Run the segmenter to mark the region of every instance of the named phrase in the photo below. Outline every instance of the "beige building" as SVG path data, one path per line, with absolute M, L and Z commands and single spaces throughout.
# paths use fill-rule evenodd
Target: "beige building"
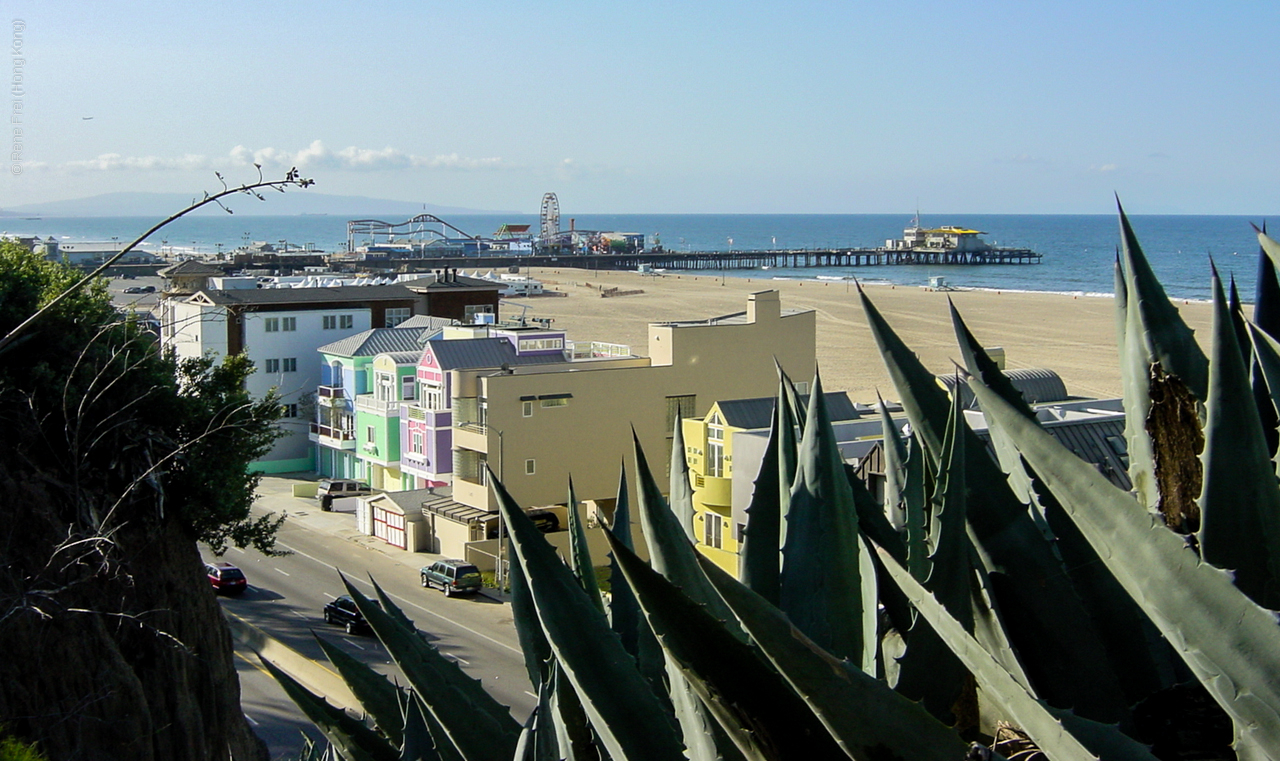
M 758 397 L 774 394 L 778 383 L 774 358 L 793 375 L 808 376 L 815 366 L 815 313 L 809 310 L 783 310 L 776 290 L 749 294 L 745 312 L 701 320 L 650 324 L 648 357 L 605 358 L 561 365 L 512 367 L 504 370 L 454 371 L 454 501 L 488 514 L 496 510 L 484 474 L 486 464 L 498 475 L 519 505 L 528 508 L 565 502 L 567 477 L 572 476 L 580 500 L 610 502 L 616 493 L 620 465 L 632 459 L 631 432 L 634 428 L 655 474 L 665 486 L 675 420 L 680 417 L 702 417 L 716 400 Z

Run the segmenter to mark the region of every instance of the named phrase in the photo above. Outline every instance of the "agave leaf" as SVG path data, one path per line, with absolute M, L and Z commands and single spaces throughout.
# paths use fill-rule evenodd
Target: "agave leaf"
M 1216 567 L 1234 570 L 1236 586 L 1262 607 L 1280 609 L 1280 493 L 1252 395 L 1247 366 L 1237 340 L 1236 329 L 1215 271 L 1213 279 L 1215 336 L 1211 368 L 1204 459 L 1204 486 L 1200 497 L 1201 527 L 1199 536 L 1202 558 Z
M 907 553 L 907 565 L 918 579 L 928 578 L 929 568 L 927 544 L 928 520 L 928 511 L 926 493 L 926 483 L 927 455 L 919 439 L 913 431 L 907 442 L 906 479 L 903 493 L 904 499 L 906 523 L 904 537 Z
M 861 550 L 859 541 L 858 512 L 827 411 L 820 376 L 815 376 L 798 462 L 798 471 L 792 490 L 781 582 L 781 606 L 798 628 L 826 650 L 860 664 L 874 661 L 875 641 L 864 640 L 864 619 L 875 615 L 876 599 L 864 599 Z
M 512 547 L 524 573 L 542 625 L 560 667 L 577 694 L 593 728 L 612 760 L 677 758 L 683 749 L 668 715 L 631 658 L 556 553 L 491 471 L 488 475 L 500 511 L 509 528 Z
M 1264 332 L 1272 336 L 1280 336 L 1280 281 L 1277 277 L 1276 266 L 1264 247 L 1260 244 L 1258 258 L 1258 272 L 1255 287 L 1255 302 L 1253 314 L 1253 323 Z M 1270 452 L 1275 455 L 1280 448 L 1280 416 L 1274 406 L 1270 385 L 1266 382 L 1260 366 L 1255 362 L 1252 368 L 1252 381 L 1255 398 Z M 1265 225 L 1257 232 L 1271 242 L 1280 257 L 1280 244 L 1276 244 L 1267 236 Z
M 1148 513 L 1093 468 L 1021 416 L 980 383 L 970 384 L 989 419 L 1008 428 L 1021 451 L 1127 592 L 1138 601 L 1184 661 L 1235 724 L 1237 753 L 1241 759 L 1276 759 L 1280 743 L 1280 630 L 1274 613 L 1261 608 L 1233 586 L 1229 574 L 1200 561 L 1181 537 L 1166 530 L 1158 518 Z
M 1169 684 L 1168 664 L 1172 664 L 1174 656 L 1140 608 L 1124 593 L 1112 575 L 1098 560 L 1095 552 L 1047 491 L 1028 470 L 1019 452 L 1003 427 L 991 425 L 989 432 L 1002 469 L 1009 474 L 1011 488 L 1032 506 L 1033 518 L 1043 515 L 1045 535 L 1055 540 L 1055 548 L 1062 559 L 1088 613 L 1098 623 L 1097 630 L 1107 651 L 1110 663 L 1125 690 L 1128 702 L 1132 704 Z M 1027 419 L 1040 425 L 1034 411 L 1003 373 L 990 360 L 953 305 L 951 314 L 967 369 Z M 1117 288 L 1123 301 L 1124 286 L 1121 279 Z M 1143 630 L 1150 636 L 1133 636 Z
M 633 432 L 633 446 L 638 484 L 638 506 L 652 565 L 654 569 L 679 586 L 692 598 L 708 606 L 713 615 L 731 622 L 729 611 L 707 581 L 696 560 L 698 553 L 684 532 L 675 513 L 668 506 L 650 470 L 638 439 Z M 735 632 L 740 639 L 745 639 L 741 632 Z
M 989 575 L 980 553 L 971 538 L 969 545 L 971 555 L 970 562 L 973 572 L 970 578 L 972 607 L 974 623 L 973 635 L 987 652 L 1016 680 L 1034 697 L 1034 692 L 1010 641 L 991 587 Z M 893 587 L 901 592 L 900 586 L 895 583 Z
M 433 737 L 429 730 L 421 701 L 414 697 L 407 704 L 403 721 L 403 739 L 400 752 L 400 761 L 442 761 L 442 756 L 437 751 Z
M 1280 343 L 1252 323 L 1248 323 L 1246 327 L 1250 334 L 1251 343 L 1256 364 L 1255 378 L 1261 378 L 1271 405 L 1273 416 L 1280 410 Z M 1280 470 L 1280 453 L 1275 453 L 1276 468 Z
M 899 759 L 951 761 L 964 755 L 966 746 L 952 730 L 933 718 L 922 706 L 905 698 L 849 662 L 822 649 L 791 624 L 784 613 L 730 577 L 706 558 L 699 558 L 712 583 L 730 606 L 740 623 L 776 670 L 782 675 L 851 758 Z
M 569 761 L 594 761 L 602 756 L 603 750 L 596 746 L 586 714 L 577 695 L 557 664 L 553 661 L 550 676 L 549 692 L 551 715 L 561 756 Z
M 508 576 L 510 588 L 512 614 L 531 686 L 537 690 L 548 677 L 549 664 L 552 660 L 551 648 L 542 629 L 532 597 L 522 569 L 519 564 L 513 563 L 509 565 Z
M 585 531 L 580 515 L 579 504 L 570 477 L 568 499 L 568 529 L 570 533 L 571 567 L 583 588 L 602 614 L 606 611 L 592 561 Z
M 1155 761 L 1148 748 L 1121 733 L 1115 726 L 1091 722 L 1051 708 L 1036 698 L 973 638 L 967 627 L 952 616 L 949 609 L 886 552 L 881 549 L 881 558 L 889 573 L 931 626 L 978 681 L 986 697 L 992 700 L 1003 714 L 1027 732 L 1046 755 L 1054 759 L 1093 759 L 1099 756 L 1109 759 L 1128 759 L 1134 761 Z M 1085 728 L 1085 721 L 1089 726 L 1088 736 L 1076 736 L 1072 730 Z
M 1121 255 L 1125 271 L 1129 307 L 1137 310 L 1140 329 L 1131 336 L 1145 346 L 1150 364 L 1160 364 L 1167 373 L 1177 376 L 1199 401 L 1207 398 L 1209 362 L 1194 337 L 1194 333 L 1183 320 L 1152 271 L 1123 209 L 1117 201 L 1122 240 Z
M 1265 226 L 1261 229 L 1255 227 L 1262 255 L 1269 259 L 1273 267 L 1280 268 L 1280 243 L 1269 236 L 1266 231 Z
M 708 612 L 619 543 L 612 547 L 667 655 L 742 754 L 749 759 L 784 758 L 834 758 L 843 753 L 820 722 L 784 680 L 746 644 L 734 637 Z
M 395 748 L 385 739 L 359 721 L 349 716 L 341 709 L 331 706 L 321 697 L 312 693 L 283 671 L 265 659 L 259 659 L 266 670 L 281 686 L 285 692 L 316 726 L 345 759 L 352 761 L 399 761 L 399 755 Z
M 384 676 L 313 632 L 315 638 L 323 651 L 336 668 L 364 710 L 373 718 L 377 728 L 385 734 L 392 744 L 398 747 L 403 744 L 405 721 L 403 705 L 404 693 Z
M 693 528 L 694 512 L 692 489 L 685 450 L 682 419 L 677 415 L 673 437 L 669 474 L 669 505 L 684 531 L 690 544 L 696 542 Z
M 498 760 L 510 757 L 518 740 L 519 728 L 507 709 L 495 701 L 476 680 L 466 675 L 458 664 L 446 658 L 414 631 L 408 631 L 401 621 L 368 599 L 343 576 L 341 580 L 363 616 L 419 695 L 431 697 L 428 707 L 454 747 L 469 761 Z
M 370 576 L 370 580 L 383 611 L 387 613 L 391 619 L 401 626 L 405 631 L 416 635 L 417 631 L 416 625 L 403 612 L 375 581 Z
M 1125 383 L 1126 435 L 1128 442 L 1131 480 L 1145 507 L 1162 511 L 1168 525 L 1179 532 L 1195 531 L 1200 521 L 1194 496 L 1200 492 L 1202 473 L 1198 457 L 1202 444 L 1195 422 L 1201 415 L 1199 405 L 1207 396 L 1208 362 L 1194 338 L 1194 332 L 1185 324 L 1150 268 L 1123 210 L 1119 210 L 1122 238 L 1121 258 L 1127 292 L 1126 357 L 1121 370 L 1131 376 Z
M 692 521 L 683 521 L 677 511 L 664 500 L 650 471 L 638 440 L 632 433 L 639 489 L 638 504 L 653 567 L 714 611 L 721 611 L 723 620 L 730 620 L 727 609 L 706 580 L 695 559 L 697 553 L 690 538 L 681 531 L 681 527 L 691 527 Z M 664 658 L 664 667 L 672 707 L 681 729 L 686 752 L 693 761 L 709 761 L 719 755 L 711 729 L 713 724 L 701 702 L 691 692 L 692 688 L 669 658 Z M 680 436 L 676 442 L 683 460 L 683 440 Z M 672 476 L 672 488 L 677 490 L 676 475 Z M 687 468 L 680 468 L 686 474 L 680 477 L 687 483 Z M 678 465 L 672 462 L 673 474 Z M 738 631 L 739 638 L 746 638 Z
M 799 395 L 792 380 L 783 370 L 775 357 L 775 365 L 780 379 L 781 391 L 785 397 L 799 428 L 799 432 L 802 436 L 807 418 L 807 405 L 803 397 Z
M 973 539 L 990 562 L 992 584 L 1010 636 L 1026 672 L 1042 697 L 1054 705 L 1074 707 L 1080 714 L 1103 721 L 1118 721 L 1128 713 L 1117 678 L 1110 668 L 1097 631 L 1066 576 L 1065 570 L 1026 508 L 1009 489 L 1005 477 L 972 430 L 964 426 L 965 458 L 969 491 L 967 512 Z M 940 452 L 951 405 L 945 392 L 895 333 L 865 295 L 860 294 L 868 322 L 901 397 L 915 435 L 920 437 L 931 457 Z
M 900 529 L 906 525 L 906 519 L 903 493 L 906 480 L 906 462 L 908 454 L 905 441 L 889 415 L 884 401 L 877 392 L 878 406 L 883 440 L 885 480 L 884 491 L 884 511 L 894 526 Z
M 1228 302 L 1228 312 L 1231 318 L 1231 323 L 1236 335 L 1237 344 L 1242 354 L 1242 359 L 1247 368 L 1251 362 L 1251 348 L 1245 323 L 1247 322 L 1244 315 L 1239 293 L 1234 275 L 1230 279 Z M 1216 267 L 1211 258 L 1210 262 L 1214 277 L 1217 277 Z
M 969 634 L 973 632 L 973 615 L 970 585 L 969 541 L 966 532 L 965 489 L 963 419 L 959 393 L 952 395 L 952 408 L 943 453 L 944 460 L 935 489 L 930 539 L 930 573 L 925 582 Z M 929 624 L 919 618 L 906 635 L 906 651 L 899 664 L 899 675 L 895 688 L 908 698 L 921 701 L 930 713 L 946 723 L 953 723 L 952 709 L 965 686 L 966 669 Z M 893 557 L 900 564 L 901 557 Z M 893 551 L 885 550 L 892 557 Z
M 777 603 L 780 592 L 780 570 L 784 517 L 789 507 L 791 483 L 794 477 L 796 456 L 795 416 L 785 384 L 781 380 L 771 420 L 770 432 L 751 503 L 747 511 L 748 520 L 741 552 L 740 577 L 744 583 L 773 603 Z M 785 376 L 779 367 L 780 378 Z

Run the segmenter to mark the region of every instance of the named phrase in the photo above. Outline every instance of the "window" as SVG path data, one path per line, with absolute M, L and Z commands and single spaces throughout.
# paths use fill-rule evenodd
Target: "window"
M 558 398 L 544 399 L 540 400 L 541 407 L 545 408 L 562 407 L 567 406 L 569 399 L 566 397 L 560 397 Z
M 412 447 L 411 451 L 415 453 L 422 454 L 424 451 L 423 443 L 424 444 L 423 434 L 419 432 L 414 432 L 412 435 Z
M 444 396 L 444 392 L 442 386 L 424 383 L 422 386 L 422 397 L 423 405 L 426 409 L 435 410 L 440 410 L 447 409 L 447 405 Z
M 375 426 L 370 425 L 366 426 L 365 437 L 365 443 L 370 444 L 375 443 L 375 435 L 376 431 Z
M 522 413 L 523 417 L 531 417 L 533 414 L 533 401 L 523 401 L 522 404 Z
M 352 329 L 354 320 L 353 315 L 340 315 L 338 318 L 340 329 Z
M 297 358 L 285 358 L 281 360 L 283 372 L 297 372 Z
M 707 445 L 707 476 L 719 478 L 725 477 L 724 460 L 724 445 L 722 440 L 709 439 Z
M 375 377 L 374 396 L 376 401 L 383 402 L 395 401 L 393 376 L 387 373 L 377 373 Z
M 280 327 L 279 318 L 264 318 L 264 326 L 265 332 L 278 332 Z
M 333 330 L 337 328 L 337 315 L 324 315 L 322 318 L 322 329 L 327 330 Z
M 536 472 L 536 461 L 533 459 L 525 459 L 525 475 L 534 475 Z
M 285 317 L 281 319 L 281 329 L 284 331 L 297 331 L 297 317 Z
M 492 305 L 464 305 L 464 322 L 468 324 L 473 324 L 477 322 L 475 318 L 475 314 L 492 314 L 493 310 Z
M 405 375 L 401 379 L 402 400 L 409 401 L 415 399 L 416 378 L 411 375 Z
M 704 521 L 703 541 L 704 545 L 718 549 L 722 548 L 722 522 L 719 515 L 709 512 L 703 515 Z
M 283 417 L 288 418 L 294 418 L 298 417 L 298 404 L 281 404 Z
M 265 372 L 269 374 L 275 374 L 280 372 L 280 359 L 266 359 L 264 365 Z
M 385 310 L 385 327 L 393 327 L 409 319 L 411 315 L 411 308 L 405 307 L 403 308 L 389 308 Z

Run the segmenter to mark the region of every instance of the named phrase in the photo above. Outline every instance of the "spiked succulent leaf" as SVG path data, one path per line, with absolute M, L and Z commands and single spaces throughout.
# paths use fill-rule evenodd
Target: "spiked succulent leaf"
M 968 517 L 973 539 L 998 573 L 990 578 L 1010 636 L 1026 671 L 1044 699 L 1055 705 L 1073 706 L 1080 714 L 1104 721 L 1120 720 L 1128 713 L 1117 678 L 1108 665 L 1099 634 L 1072 587 L 1061 563 L 1023 505 L 1008 487 L 1006 479 L 974 432 L 964 427 L 967 480 L 969 487 Z M 945 392 L 895 333 L 863 292 L 860 296 L 872 331 L 914 430 L 933 460 L 940 452 L 951 405 Z
M 780 592 L 780 571 L 783 519 L 790 501 L 790 487 L 794 476 L 795 450 L 795 417 L 784 385 L 781 381 L 772 416 L 769 436 L 747 515 L 748 520 L 741 552 L 740 577 L 744 583 L 773 603 L 777 603 Z
M 906 519 L 903 493 L 906 481 L 906 462 L 908 454 L 906 444 L 899 430 L 890 417 L 885 402 L 877 393 L 879 413 L 883 438 L 885 480 L 884 489 L 884 511 L 896 529 L 906 526 Z
M 568 520 L 568 529 L 570 533 L 571 567 L 587 595 L 591 598 L 603 615 L 605 607 L 592 561 L 585 531 L 580 515 L 579 504 L 570 478 L 567 504 Z
M 914 431 L 907 441 L 906 479 L 903 493 L 906 523 L 904 529 L 904 541 L 907 552 L 907 565 L 918 579 L 928 578 L 929 568 L 927 544 L 928 518 L 926 487 L 927 454 Z
M 490 481 L 499 509 L 511 532 L 512 549 L 525 574 L 543 629 L 559 664 L 578 696 L 596 734 L 613 760 L 678 758 L 683 748 L 669 717 L 629 655 L 546 540 L 491 472 Z
M 781 581 L 781 607 L 801 631 L 828 651 L 859 664 L 866 664 L 868 651 L 874 654 L 875 642 L 864 640 L 864 619 L 875 616 L 876 599 L 864 599 L 864 580 L 856 503 L 830 422 L 820 378 L 815 376 L 791 499 Z
M 1121 257 L 1125 272 L 1128 296 L 1127 303 L 1130 309 L 1136 309 L 1139 329 L 1131 335 L 1145 347 L 1149 363 L 1161 365 L 1167 373 L 1177 376 L 1198 400 L 1202 401 L 1207 397 L 1208 377 L 1208 360 L 1194 337 L 1194 332 L 1184 322 L 1151 269 L 1124 211 L 1117 203 L 1120 221 L 1122 242 Z
M 359 721 L 349 716 L 341 709 L 331 706 L 321 697 L 312 693 L 283 671 L 265 659 L 260 659 L 265 669 L 281 686 L 293 702 L 301 709 L 345 759 L 352 761 L 399 761 L 399 753 L 387 740 Z
M 669 474 L 669 503 L 672 511 L 676 516 L 690 543 L 695 542 L 693 526 L 694 512 L 692 489 L 685 449 L 682 419 L 677 415 L 674 429 Z
M 551 716 L 554 723 L 557 742 L 562 757 L 570 761 L 592 761 L 602 757 L 603 750 L 595 744 L 586 714 L 577 695 L 557 664 L 553 663 L 549 688 Z
M 1237 753 L 1241 759 L 1277 759 L 1280 741 L 1280 633 L 1275 614 L 1256 605 L 1232 585 L 1229 574 L 1200 561 L 1179 536 L 1171 532 L 1093 468 L 1021 416 L 980 383 L 970 384 L 992 424 L 1006 426 L 1028 462 L 1038 473 L 1128 593 L 1140 603 L 1198 679 L 1235 723 Z
M 383 675 L 377 672 L 313 632 L 314 636 L 322 650 L 341 675 L 362 707 L 373 719 L 378 729 L 384 733 L 393 745 L 398 747 L 403 744 L 405 720 L 403 704 L 406 695 Z
M 516 563 L 510 563 L 508 575 L 510 589 L 512 614 L 530 682 L 533 689 L 539 689 L 549 676 L 549 665 L 553 658 L 550 645 L 547 641 L 538 618 L 536 609 L 521 566 Z
M 1250 334 L 1253 355 L 1256 361 L 1255 377 L 1260 377 L 1272 407 L 1273 416 L 1280 410 L 1280 343 L 1251 322 L 1245 325 Z M 1280 463 L 1280 452 L 1276 454 L 1276 461 Z M 1276 467 L 1280 470 L 1280 464 Z
M 1131 761 L 1155 761 L 1149 749 L 1123 734 L 1114 726 L 1088 721 L 1048 706 L 1036 698 L 973 638 L 966 626 L 951 615 L 949 609 L 886 552 L 881 549 L 881 557 L 889 573 L 931 626 L 978 681 L 985 696 L 996 704 L 1002 713 L 1027 732 L 1048 757 L 1056 759 L 1125 759 Z M 1084 729 L 1087 722 L 1089 741 L 1075 734 L 1076 729 Z
M 684 590 L 687 595 L 707 606 L 712 614 L 731 623 L 731 617 L 723 602 L 711 587 L 696 560 L 698 553 L 684 532 L 675 513 L 668 506 L 650 470 L 638 439 L 633 432 L 633 450 L 635 455 L 638 486 L 638 507 L 653 568 Z M 740 639 L 745 639 L 741 632 L 736 632 Z
M 427 723 L 421 701 L 415 697 L 408 701 L 405 712 L 403 737 L 400 753 L 400 761 L 442 761 L 443 757 L 437 752 L 434 740 Z
M 408 631 L 401 620 L 367 598 L 343 576 L 342 582 L 363 616 L 418 694 L 433 696 L 428 707 L 452 744 L 468 761 L 490 759 L 497 761 L 511 756 L 518 738 L 519 728 L 506 708 L 495 701 L 476 680 L 465 674 L 458 664 L 446 658 L 414 631 Z
M 1099 624 L 1097 630 L 1129 702 L 1135 703 L 1168 684 L 1168 666 L 1175 658 L 1140 608 L 1125 594 L 1109 571 L 1099 562 L 1093 549 L 1043 486 L 1027 468 L 1015 445 L 1002 427 L 996 426 L 988 430 L 1002 469 L 1010 475 L 1010 487 L 1032 506 L 1032 515 L 1043 521 L 1046 535 L 1052 538 L 1088 613 Z M 1034 412 L 1014 386 L 993 363 L 981 360 L 987 356 L 953 305 L 952 320 L 968 370 L 1027 419 L 1039 424 Z M 1123 280 L 1117 285 L 1123 301 Z M 1150 636 L 1135 636 L 1134 632 L 1145 632 Z
M 1258 258 L 1258 272 L 1255 287 L 1255 302 L 1252 321 L 1264 332 L 1272 336 L 1280 336 L 1280 280 L 1277 276 L 1276 266 L 1264 247 L 1260 244 Z M 1271 389 L 1265 381 L 1259 366 L 1255 363 L 1252 368 L 1252 378 L 1255 398 L 1270 451 L 1274 455 L 1280 447 L 1280 434 L 1277 430 L 1280 425 L 1280 416 L 1275 407 L 1267 403 L 1271 398 Z M 1269 240 L 1264 226 L 1258 233 Z M 1277 251 L 1280 256 L 1280 245 L 1275 245 Z
M 624 547 L 615 544 L 614 551 L 665 651 L 745 758 L 835 758 L 843 753 L 816 717 L 777 672 L 744 643 L 729 634 L 723 624 Z
M 740 623 L 776 670 L 782 675 L 851 758 L 953 761 L 965 753 L 965 745 L 953 731 L 936 720 L 921 706 L 900 695 L 850 662 L 836 657 L 813 642 L 789 621 L 785 614 L 736 581 L 704 557 L 699 559 L 712 583 L 728 603 Z
M 1206 432 L 1204 486 L 1200 498 L 1201 528 L 1199 537 L 1202 557 L 1214 566 L 1235 571 L 1235 585 L 1258 604 L 1273 610 L 1280 607 L 1280 493 L 1253 398 L 1247 367 L 1237 340 L 1236 328 L 1215 271 L 1213 279 L 1214 307 L 1214 341 L 1210 380 Z
M 959 428 L 965 425 L 960 405 L 960 393 L 952 394 L 952 410 L 945 441 L 943 465 L 936 485 L 930 539 L 930 572 L 925 584 L 970 634 L 974 630 L 970 583 L 970 548 L 965 526 L 966 518 L 964 456 L 964 438 Z M 906 634 L 906 651 L 899 664 L 900 670 L 895 688 L 908 698 L 921 701 L 931 714 L 948 723 L 953 722 L 952 709 L 965 686 L 966 669 L 943 641 L 938 632 L 923 620 L 919 619 Z M 885 549 L 899 564 L 902 559 Z

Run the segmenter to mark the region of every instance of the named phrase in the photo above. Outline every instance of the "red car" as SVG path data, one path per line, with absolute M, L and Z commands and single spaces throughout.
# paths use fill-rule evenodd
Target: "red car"
M 239 594 L 244 592 L 248 585 L 246 577 L 238 567 L 226 562 L 205 563 L 207 575 L 215 592 L 223 594 Z

